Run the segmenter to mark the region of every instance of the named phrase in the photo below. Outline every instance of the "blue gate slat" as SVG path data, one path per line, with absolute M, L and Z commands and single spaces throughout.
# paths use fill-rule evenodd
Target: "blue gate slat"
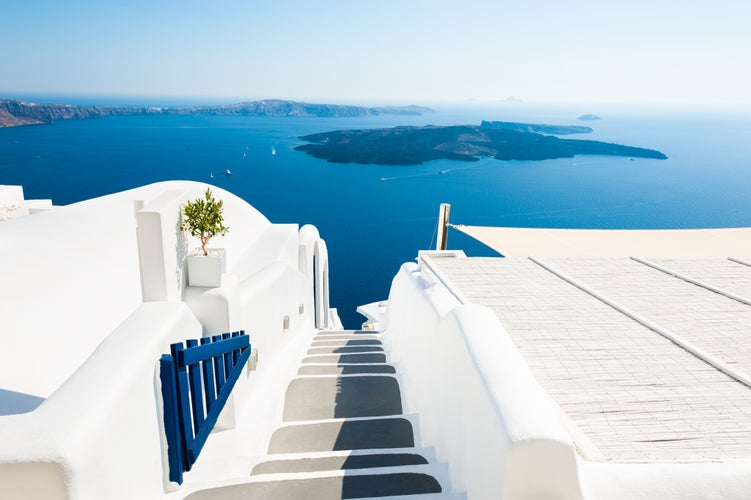
M 218 355 L 214 358 L 215 378 L 217 395 L 219 393 L 224 385 L 226 378 L 226 374 L 224 364 L 224 357 L 223 353 Z M 217 335 L 212 337 L 214 343 L 220 342 L 222 339 L 222 335 Z
M 234 350 L 236 351 L 232 351 L 233 362 L 233 366 L 238 363 L 238 362 L 240 355 L 239 351 Z M 239 331 L 234 331 L 236 332 L 232 332 L 231 336 L 232 338 L 236 338 L 240 336 L 241 332 Z
M 181 343 L 170 344 L 171 355 L 163 355 L 160 359 L 160 375 L 164 405 L 164 422 L 168 445 L 169 480 L 182 484 L 183 472 L 191 469 L 230 396 L 232 390 L 250 356 L 249 338 L 243 330 L 205 338 L 198 340 L 186 340 L 187 348 Z
M 233 365 L 232 362 L 232 356 L 231 352 L 226 352 L 224 355 L 224 377 L 226 381 L 229 377 Z M 231 337 L 229 333 L 225 333 L 221 335 L 223 340 L 230 340 Z
M 180 426 L 180 432 L 184 439 L 183 449 L 182 449 L 184 463 L 189 465 L 184 470 L 190 470 L 188 452 L 188 448 L 193 439 L 193 432 L 190 408 L 189 396 L 187 392 L 179 389 L 188 386 L 186 367 L 180 363 L 183 347 L 183 343 L 175 343 L 171 345 L 172 356 L 175 360 L 176 385 L 178 389 L 178 411 Z
M 207 417 L 205 424 L 197 434 L 189 449 L 189 455 L 194 462 L 199 454 L 230 395 L 233 387 L 243 370 L 243 367 L 250 355 L 250 349 L 246 347 L 241 354 L 240 361 L 231 372 L 224 388 L 219 395 L 215 405 Z
M 189 346 L 182 352 L 183 360 L 186 365 L 193 364 L 235 350 L 248 345 L 248 336 L 244 335 L 229 339 L 228 343 L 216 343 L 220 340 L 225 340 L 218 336 L 213 336 L 213 343 L 205 345 Z
M 194 434 L 198 433 L 204 421 L 204 409 L 202 389 L 201 378 L 201 369 L 200 364 L 186 363 L 188 367 L 189 383 L 189 391 L 191 403 Z M 187 348 L 197 347 L 199 342 L 195 339 L 189 339 L 187 342 Z M 183 351 L 183 359 L 184 355 L 185 351 Z
M 174 358 L 169 355 L 163 355 L 160 359 L 160 375 L 163 403 L 165 431 L 168 445 L 167 449 L 169 469 L 169 480 L 181 484 L 183 480 L 183 455 L 178 408 L 177 392 L 177 388 L 175 376 L 175 365 Z
M 207 415 L 211 409 L 216 399 L 216 392 L 214 380 L 215 375 L 213 365 L 213 359 L 208 357 L 202 364 L 202 371 L 204 386 Z M 203 337 L 200 339 L 201 345 L 205 345 L 211 343 L 211 338 L 207 337 Z

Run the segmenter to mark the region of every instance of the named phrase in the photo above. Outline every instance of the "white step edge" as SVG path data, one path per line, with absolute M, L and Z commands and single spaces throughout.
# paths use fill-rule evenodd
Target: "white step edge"
M 340 356 L 347 355 L 355 355 L 376 354 L 380 354 L 387 355 L 386 351 L 363 351 L 343 353 L 316 353 L 312 354 L 306 353 L 304 358 L 314 358 L 328 356 L 336 355 Z
M 373 476 L 403 473 L 417 473 L 429 475 L 436 479 L 444 492 L 450 492 L 450 485 L 448 481 L 448 468 L 446 464 L 429 464 L 425 465 L 415 465 L 362 469 L 355 469 L 326 471 L 264 474 L 252 476 L 246 476 L 227 479 L 220 481 L 209 481 L 192 484 L 180 491 L 185 496 L 191 493 L 203 490 L 234 486 L 245 484 L 275 482 L 289 480 L 300 480 L 333 477 L 356 476 Z M 407 495 L 406 498 L 415 498 L 415 495 Z M 392 497 L 386 497 L 390 500 L 398 497 Z
M 306 353 L 303 359 L 314 358 L 322 358 L 325 356 L 359 356 L 362 354 L 383 354 L 384 356 L 389 353 L 385 351 L 362 351 L 360 352 L 325 352 L 318 354 L 308 354 Z M 356 363 L 361 365 L 362 363 Z
M 387 362 L 371 363 L 305 363 L 300 365 L 300 367 L 307 366 L 361 366 L 365 367 L 374 366 L 382 366 L 387 365 L 394 366 Z
M 391 448 L 386 448 L 380 449 L 376 448 L 370 449 L 345 450 L 333 451 L 309 452 L 289 453 L 268 455 L 262 460 L 258 462 L 259 464 L 264 462 L 273 461 L 295 460 L 313 458 L 341 457 L 358 456 L 404 454 L 413 454 L 420 455 L 430 463 L 437 462 L 435 448 L 431 447 Z
M 362 421 L 380 420 L 403 419 L 407 420 L 412 424 L 416 442 L 417 442 L 418 420 L 418 414 L 398 414 L 400 415 L 377 416 L 338 418 L 324 419 L 295 421 L 284 421 L 276 430 L 286 427 L 313 425 L 328 423 L 338 423 Z
M 403 495 L 383 497 L 372 497 L 360 498 L 357 500 L 432 500 L 467 500 L 467 496 L 466 493 L 452 493 L 443 491 L 442 493 L 428 493 L 412 495 Z
M 406 465 L 386 467 L 380 467 L 361 469 L 343 469 L 319 471 L 307 472 L 290 472 L 261 474 L 250 476 L 253 480 L 252 482 L 267 482 L 289 480 L 298 480 L 333 477 L 382 475 L 402 473 L 420 473 L 432 476 L 438 481 L 444 491 L 446 491 L 446 487 L 441 479 L 446 475 L 447 471 L 445 464 L 422 464 L 420 465 Z
M 292 380 L 303 379 L 326 379 L 333 378 L 331 379 L 346 378 L 371 377 L 389 377 L 398 380 L 396 374 L 392 373 L 363 373 L 361 374 L 326 374 L 304 375 L 298 375 Z
M 350 338 L 348 337 L 357 338 L 368 338 L 364 336 L 372 336 L 376 338 L 381 338 L 383 334 L 379 332 L 357 333 L 339 333 L 319 332 L 312 338 L 325 338 L 329 339 L 338 338 Z

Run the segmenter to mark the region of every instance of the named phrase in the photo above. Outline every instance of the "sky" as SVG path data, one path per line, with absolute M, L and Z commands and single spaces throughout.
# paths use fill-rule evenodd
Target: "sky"
M 304 0 L 144 0 L 0 0 L 0 98 L 17 93 L 218 97 L 242 99 L 280 98 L 325 102 L 377 103 L 497 101 L 512 96 L 527 101 L 692 104 L 751 104 L 751 0 L 455 0 Z

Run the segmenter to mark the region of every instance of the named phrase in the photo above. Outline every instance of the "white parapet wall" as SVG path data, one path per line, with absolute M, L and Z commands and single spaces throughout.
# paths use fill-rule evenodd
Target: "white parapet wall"
M 504 498 L 509 500 L 538 499 L 558 500 L 599 499 L 613 500 L 709 498 L 739 500 L 748 498 L 751 490 L 751 462 L 745 460 L 705 463 L 672 463 L 666 462 L 620 463 L 604 461 L 591 452 L 590 445 L 536 381 L 523 358 L 493 312 L 485 307 L 470 303 L 431 263 L 431 259 L 462 257 L 448 252 L 421 252 L 420 264 L 404 264 L 393 281 L 386 311 L 384 339 L 400 377 L 405 411 L 418 414 L 422 446 L 435 446 L 438 459 L 448 463 L 452 486 L 455 492 L 466 492 L 468 499 Z
M 401 378 L 406 412 L 418 414 L 423 446 L 435 446 L 439 460 L 448 462 L 454 491 L 466 492 L 469 498 L 577 500 L 582 498 L 575 446 L 559 419 L 556 407 L 536 381 L 495 315 L 485 307 L 462 303 L 431 275 L 422 272 L 416 264 L 404 264 L 394 279 L 388 301 L 387 325 L 384 338 Z
M 96 350 L 68 380 L 33 412 L 0 418 L 0 490 L 3 498 L 36 499 L 155 498 L 165 491 L 164 443 L 161 427 L 161 397 L 158 380 L 158 358 L 170 343 L 200 336 L 201 326 L 184 304 L 160 302 L 142 305 L 101 343 Z
M 0 497 L 37 499 L 178 498 L 208 482 L 220 483 L 244 476 L 269 446 L 263 439 L 281 419 L 284 391 L 316 330 L 316 310 L 337 321 L 335 310 L 328 307 L 328 261 L 323 240 L 312 225 L 299 230 L 297 224 L 273 224 L 244 200 L 213 186 L 215 197 L 224 201 L 224 218 L 230 234 L 212 241 L 227 250 L 227 269 L 218 288 L 186 286 L 184 256 L 199 243 L 188 240 L 179 229 L 180 208 L 185 201 L 202 196 L 206 184 L 171 180 L 63 207 L 35 216 L 15 219 L 0 223 L 0 274 L 3 285 L 0 290 L 0 437 Z M 249 334 L 257 365 L 238 381 L 216 431 L 208 439 L 202 453 L 181 487 L 168 482 L 157 362 L 172 342 L 243 329 Z M 316 266 L 301 266 L 302 256 L 316 256 Z
M 0 221 L 11 219 L 41 212 L 52 208 L 52 201 L 48 199 L 30 200 L 25 199 L 22 186 L 0 185 Z

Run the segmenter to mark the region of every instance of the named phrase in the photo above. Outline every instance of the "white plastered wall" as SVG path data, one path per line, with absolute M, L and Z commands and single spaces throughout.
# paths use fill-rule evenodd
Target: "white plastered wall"
M 0 227 L 0 275 L 4 280 L 0 303 L 11 307 L 0 309 L 1 336 L 4 348 L 0 353 L 0 409 L 6 409 L 24 395 L 29 405 L 0 414 L 0 491 L 23 492 L 25 498 L 154 498 L 170 494 L 160 444 L 161 420 L 155 367 L 160 353 L 169 351 L 169 343 L 228 330 L 245 329 L 259 353 L 258 370 L 240 378 L 233 394 L 233 420 L 242 419 L 234 430 L 212 434 L 194 470 L 187 472 L 183 492 L 209 481 L 224 481 L 232 475 L 243 475 L 268 445 L 257 438 L 259 432 L 268 434 L 281 415 L 284 390 L 315 330 L 313 319 L 313 292 L 306 274 L 299 271 L 300 255 L 313 255 L 315 245 L 324 245 L 314 227 L 304 230 L 316 238 L 301 237 L 295 224 L 273 224 L 243 200 L 218 188 L 213 188 L 217 197 L 224 200 L 225 218 L 231 232 L 216 242 L 228 250 L 227 272 L 221 288 L 196 290 L 186 309 L 181 259 L 184 253 L 177 224 L 181 201 L 201 196 L 206 185 L 173 180 L 63 207 L 48 213 L 4 223 Z M 162 294 L 143 304 L 139 266 L 144 257 L 157 259 Z M 152 238 L 152 250 L 139 260 L 136 212 L 156 214 L 158 220 L 141 240 Z M 152 313 L 148 324 L 132 319 L 155 307 L 178 308 L 189 320 L 190 326 L 173 329 L 170 315 Z M 144 376 L 150 380 L 148 398 L 143 390 Z M 123 471 L 127 471 L 127 486 L 120 487 Z M 117 458 L 105 459 L 111 451 Z
M 525 362 L 490 309 L 477 305 L 463 304 L 428 272 L 425 276 L 415 264 L 404 264 L 394 279 L 388 303 L 388 325 L 384 337 L 400 376 L 406 411 L 418 413 L 423 446 L 435 446 L 439 460 L 448 462 L 453 490 L 467 493 L 468 498 L 541 499 L 594 499 L 629 500 L 634 498 L 676 500 L 691 498 L 746 500 L 751 489 L 751 464 L 748 460 L 708 463 L 644 463 L 624 464 L 584 460 L 577 454 L 572 440 L 558 416 L 560 411 L 533 378 Z
M 468 498 L 490 498 L 521 499 L 535 498 L 576 500 L 582 498 L 574 445 L 556 415 L 552 402 L 536 382 L 492 311 L 481 306 L 460 304 L 443 286 L 423 279 L 416 264 L 404 264 L 393 281 L 388 303 L 388 325 L 384 338 L 400 375 L 406 412 L 418 413 L 423 446 L 435 446 L 439 461 L 447 461 L 454 491 L 467 493 Z
M 187 338 L 200 336 L 201 327 L 183 303 L 162 303 L 143 304 L 105 339 L 75 373 L 36 410 L 29 413 L 3 417 L 0 428 L 0 489 L 4 498 L 50 499 L 155 498 L 165 492 L 166 478 L 163 457 L 165 452 L 160 410 L 161 402 L 158 379 L 158 358 L 168 344 Z

